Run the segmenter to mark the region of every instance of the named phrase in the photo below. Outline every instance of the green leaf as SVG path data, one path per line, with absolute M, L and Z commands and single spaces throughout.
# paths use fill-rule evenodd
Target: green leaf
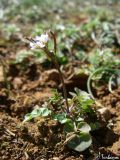
M 89 132 L 91 129 L 90 125 L 89 125 L 85 122 L 81 122 L 77 124 L 77 129 L 78 129 L 83 132 Z
M 62 124 L 66 123 L 68 120 L 68 118 L 66 118 L 66 113 L 61 113 L 63 114 L 58 114 L 53 116 L 53 119 L 60 122 Z
M 60 64 L 66 64 L 68 62 L 68 58 L 64 55 L 57 55 L 57 59 Z
M 65 123 L 64 127 L 64 131 L 67 133 L 74 132 L 74 125 L 72 121 L 70 120 L 69 120 Z
M 29 113 L 27 114 L 26 114 L 23 122 L 29 121 L 29 120 L 33 119 L 33 116 Z
M 84 101 L 88 100 L 92 100 L 90 98 L 90 94 L 89 94 L 86 92 L 81 90 L 76 87 L 75 89 L 74 89 L 77 95 L 80 99 Z
M 91 105 L 92 105 L 94 101 L 90 99 L 82 102 L 81 103 L 81 108 L 87 113 L 92 113 L 90 114 L 94 113 L 94 111 L 91 107 Z
M 51 112 L 52 111 L 47 108 L 43 108 L 45 107 L 39 109 L 39 114 L 44 117 L 49 115 Z
M 78 133 L 80 134 L 76 134 L 76 136 L 74 136 L 71 140 L 67 142 L 67 146 L 72 149 L 76 151 L 81 152 L 85 150 L 91 145 L 92 141 L 91 137 L 89 133 Z
M 29 121 L 30 120 L 36 117 L 41 116 L 45 117 L 49 115 L 50 113 L 51 115 L 51 110 L 49 110 L 49 109 L 44 107 L 40 108 L 39 109 L 37 105 L 36 108 L 30 113 L 26 114 L 23 122 Z

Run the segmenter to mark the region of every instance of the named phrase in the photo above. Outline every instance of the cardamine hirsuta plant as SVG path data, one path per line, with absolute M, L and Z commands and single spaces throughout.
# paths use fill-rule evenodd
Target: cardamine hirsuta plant
M 92 140 L 91 136 L 90 131 L 98 128 L 99 127 L 99 123 L 98 122 L 92 123 L 92 122 L 89 124 L 85 122 L 86 117 L 90 115 L 92 117 L 95 113 L 91 106 L 91 105 L 95 102 L 91 99 L 89 94 L 76 88 L 74 93 L 70 93 L 72 98 L 68 98 L 63 76 L 56 58 L 57 47 L 56 36 L 52 31 L 48 31 L 43 34 L 32 39 L 27 39 L 30 41 L 30 45 L 31 49 L 39 49 L 43 50 L 47 57 L 51 59 L 51 60 L 55 65 L 56 69 L 58 70 L 63 89 L 63 93 L 64 97 L 57 92 L 57 90 L 55 90 L 53 95 L 52 97 L 48 99 L 48 101 L 44 103 L 41 107 L 37 106 L 35 108 L 32 112 L 27 114 L 23 122 L 25 122 L 39 116 L 45 117 L 58 121 L 60 125 L 64 125 L 62 127 L 66 137 L 64 144 L 68 146 L 68 147 L 80 152 L 85 150 L 86 149 L 92 144 Z M 50 41 L 53 40 L 54 46 L 53 44 L 54 48 L 52 52 L 48 46 L 49 41 Z M 50 108 L 54 108 L 55 106 L 55 111 Z
M 67 93 L 63 77 L 60 69 L 59 64 L 57 61 L 56 53 L 57 49 L 56 37 L 54 33 L 51 31 L 49 31 L 45 33 L 40 35 L 41 36 L 37 36 L 33 39 L 29 39 L 30 43 L 31 50 L 32 49 L 38 48 L 42 49 L 47 56 L 47 57 L 51 59 L 51 60 L 55 65 L 56 69 L 58 70 L 62 85 L 63 89 L 64 99 L 65 97 L 66 109 L 68 113 L 69 111 L 69 109 L 67 97 Z M 48 48 L 48 42 L 49 42 L 51 38 L 53 38 L 54 44 L 54 50 L 52 51 L 51 52 Z

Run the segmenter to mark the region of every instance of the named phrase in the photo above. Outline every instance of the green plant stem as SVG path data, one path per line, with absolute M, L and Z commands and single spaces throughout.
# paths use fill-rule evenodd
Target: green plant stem
M 69 113 L 69 106 L 67 98 L 67 93 L 64 81 L 62 73 L 60 69 L 60 67 L 57 61 L 56 57 L 53 52 L 51 52 L 46 48 L 44 48 L 44 51 L 47 55 L 53 62 L 54 63 L 57 70 L 58 70 L 59 74 L 63 89 L 63 92 L 65 100 L 66 105 L 67 113 Z
M 58 70 L 61 81 L 63 89 L 63 92 L 66 104 L 67 112 L 69 112 L 69 107 L 67 97 L 67 93 L 64 81 L 61 70 L 60 69 L 59 65 L 55 57 L 55 62 L 54 62 L 57 69 Z
M 105 68 L 101 67 L 103 68 L 97 68 L 99 69 L 95 70 L 96 71 L 92 73 L 89 77 L 87 81 L 87 87 L 88 91 L 91 96 L 91 98 L 95 100 L 95 98 L 92 92 L 91 87 L 91 81 L 93 76 L 98 73 L 104 71 L 113 71 L 117 73 L 115 74 L 120 74 L 120 70 L 119 69 L 115 69 Z

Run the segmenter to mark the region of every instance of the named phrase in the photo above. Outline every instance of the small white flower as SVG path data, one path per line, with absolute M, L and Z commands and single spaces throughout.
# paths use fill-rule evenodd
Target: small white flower
M 36 36 L 33 40 L 33 42 L 30 42 L 30 45 L 31 49 L 34 49 L 38 47 L 43 48 L 45 47 L 49 40 L 49 36 L 46 32 L 46 34 L 43 34 L 39 36 Z

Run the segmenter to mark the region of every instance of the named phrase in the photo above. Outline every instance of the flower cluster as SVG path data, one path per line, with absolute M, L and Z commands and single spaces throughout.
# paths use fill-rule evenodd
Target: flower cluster
M 39 47 L 40 48 L 44 48 L 48 42 L 49 40 L 49 35 L 46 33 L 39 36 L 36 36 L 31 42 L 30 40 L 30 45 L 31 49 L 35 49 Z

